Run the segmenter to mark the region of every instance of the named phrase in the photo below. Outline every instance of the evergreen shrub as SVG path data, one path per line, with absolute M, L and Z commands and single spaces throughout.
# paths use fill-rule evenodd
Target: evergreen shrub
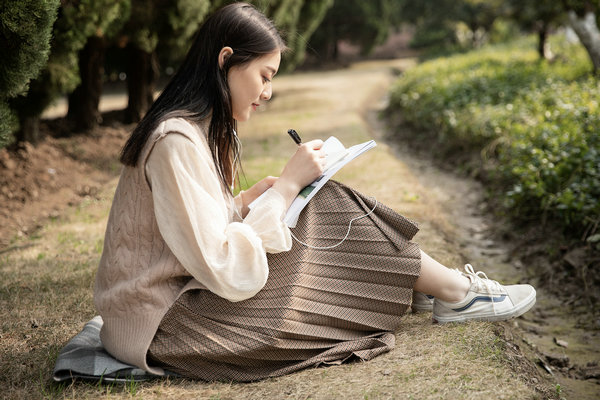
M 18 119 L 14 111 L 8 103 L 9 99 L 13 98 L 26 92 L 30 81 L 36 77 L 44 66 L 48 58 L 52 28 L 53 23 L 56 19 L 59 0 L 22 0 L 13 2 L 3 2 L 0 6 L 0 66 L 0 148 L 4 146 L 13 140 L 13 134 L 18 128 Z

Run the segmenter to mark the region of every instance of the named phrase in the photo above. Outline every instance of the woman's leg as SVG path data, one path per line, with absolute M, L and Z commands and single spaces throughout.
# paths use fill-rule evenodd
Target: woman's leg
M 414 289 L 418 291 L 435 297 L 448 302 L 457 302 L 463 299 L 466 295 L 470 287 L 471 282 L 467 277 L 448 268 L 438 262 L 422 251 L 421 252 L 421 273 L 415 284 Z

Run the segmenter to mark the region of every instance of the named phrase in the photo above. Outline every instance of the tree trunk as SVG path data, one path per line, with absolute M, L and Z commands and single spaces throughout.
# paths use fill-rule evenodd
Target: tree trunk
M 15 134 L 17 141 L 21 142 L 25 141 L 34 144 L 36 144 L 40 142 L 42 138 L 42 135 L 39 128 L 40 117 L 38 115 L 34 116 L 27 116 L 19 115 L 20 125 L 20 130 Z
M 336 39 L 335 38 L 331 44 L 331 60 L 335 62 L 337 62 L 339 59 L 339 41 Z
M 128 47 L 128 52 L 129 60 L 127 70 L 128 104 L 125 115 L 125 122 L 129 123 L 134 122 L 139 122 L 152 104 L 155 84 L 159 74 L 156 55 L 155 53 L 147 53 L 131 43 Z
M 339 54 L 338 43 L 338 34 L 334 23 L 329 22 L 323 29 L 326 33 L 323 43 L 322 47 L 323 51 L 323 55 L 325 63 L 337 62 Z
M 568 13 L 569 22 L 587 51 L 593 65 L 595 74 L 600 73 L 600 33 L 596 21 L 596 17 L 594 13 L 590 11 L 586 12 L 582 17 L 578 16 L 572 9 Z
M 543 26 L 539 29 L 538 34 L 538 52 L 541 59 L 546 59 L 547 57 L 547 31 L 546 26 Z
M 95 35 L 87 39 L 89 40 L 79 54 L 79 65 L 81 81 L 80 85 L 69 95 L 69 106 L 67 115 L 67 119 L 73 124 L 73 129 L 77 131 L 85 131 L 91 129 L 101 122 L 101 115 L 98 108 L 102 89 L 102 79 L 104 72 L 104 63 L 106 47 L 106 42 L 104 38 Z

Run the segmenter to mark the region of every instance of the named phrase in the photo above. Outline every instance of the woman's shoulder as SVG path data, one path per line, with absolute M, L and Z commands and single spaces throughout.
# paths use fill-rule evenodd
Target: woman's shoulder
M 160 123 L 153 133 L 150 142 L 155 144 L 158 142 L 165 142 L 164 138 L 169 138 L 166 142 L 182 142 L 182 138 L 199 149 L 208 150 L 207 137 L 207 122 L 204 121 L 197 123 L 188 119 L 180 117 L 174 117 L 166 119 Z
M 152 143 L 149 148 L 149 153 L 173 154 L 189 154 L 193 153 L 197 156 L 207 157 L 210 158 L 210 150 L 206 141 L 205 128 L 204 123 L 197 124 L 187 119 L 179 117 L 175 117 L 166 119 L 160 123 L 153 133 L 151 141 Z M 160 149 L 157 152 L 156 148 Z
M 168 166 L 196 166 L 200 165 L 209 167 L 207 168 L 201 168 L 202 171 L 214 171 L 213 159 L 201 127 L 191 121 L 181 118 L 170 118 L 160 123 L 160 124 L 153 134 L 154 136 L 145 158 L 145 169 L 147 174 L 151 175 L 153 167 L 155 172 L 164 170 Z M 198 168 L 193 169 L 199 173 Z
M 158 136 L 162 136 L 172 132 L 179 133 L 189 137 L 192 140 L 197 138 L 198 136 L 203 137 L 205 136 L 206 125 L 204 122 L 196 123 L 182 117 L 173 117 L 163 120 L 158 126 L 155 131 Z

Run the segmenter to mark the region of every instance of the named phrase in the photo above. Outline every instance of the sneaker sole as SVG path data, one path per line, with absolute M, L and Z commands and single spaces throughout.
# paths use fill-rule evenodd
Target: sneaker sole
M 470 320 L 479 321 L 500 321 L 507 320 L 521 316 L 532 308 L 536 302 L 536 292 L 534 291 L 530 296 L 523 301 L 521 303 L 518 307 L 511 310 L 511 311 L 500 314 L 488 313 L 490 314 L 481 314 L 476 316 L 462 315 L 450 316 L 444 317 L 433 315 L 433 321 L 438 323 L 465 322 Z

